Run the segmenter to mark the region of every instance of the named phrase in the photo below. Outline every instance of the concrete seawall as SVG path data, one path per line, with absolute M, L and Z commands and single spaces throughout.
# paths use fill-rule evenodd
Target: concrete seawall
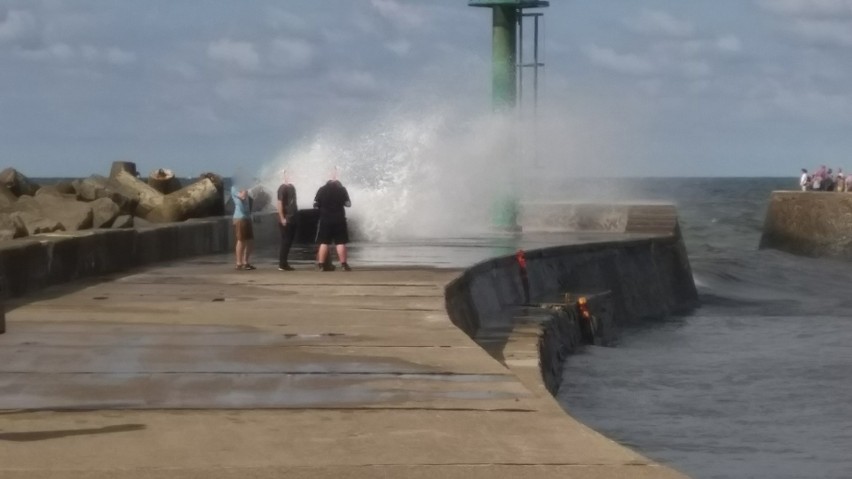
M 520 267 L 515 257 L 504 257 L 478 263 L 446 286 L 446 307 L 452 322 L 510 368 L 513 360 L 528 367 L 530 361 L 537 361 L 544 386 L 553 394 L 557 392 L 565 357 L 579 345 L 580 339 L 577 319 L 574 315 L 554 312 L 530 311 L 529 304 L 560 302 L 565 294 L 590 296 L 602 299 L 593 307 L 605 309 L 606 315 L 616 326 L 688 311 L 697 305 L 697 294 L 684 244 L 679 233 L 651 238 L 564 246 L 525 252 L 529 293 L 525 293 Z
M 5 333 L 6 325 L 3 298 L 18 297 L 36 292 L 46 287 L 82 278 L 122 272 L 135 267 L 200 255 L 222 253 L 233 248 L 233 230 L 231 217 L 212 217 L 201 219 L 194 219 L 179 223 L 155 224 L 149 227 L 132 229 L 100 229 L 43 234 L 21 239 L 0 242 L 0 334 Z M 262 241 L 275 241 L 278 233 L 274 214 L 259 214 L 255 216 L 255 236 Z
M 799 255 L 817 257 L 826 256 L 852 259 L 852 194 L 828 192 L 774 191 L 771 196 L 764 224 L 760 245 L 760 249 L 769 248 Z
M 158 262 L 229 251 L 233 244 L 233 232 L 230 217 L 214 217 L 133 229 L 110 229 L 55 233 L 39 235 L 24 239 L 0 243 L 0 289 L 3 297 L 17 297 L 32 293 L 49 286 L 82 278 L 119 272 L 135 267 Z M 257 238 L 276 238 L 274 215 L 260 215 L 255 218 L 255 234 Z

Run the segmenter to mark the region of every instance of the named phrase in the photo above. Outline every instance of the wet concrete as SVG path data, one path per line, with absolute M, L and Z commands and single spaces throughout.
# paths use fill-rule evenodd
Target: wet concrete
M 520 373 L 495 360 L 451 323 L 444 308 L 444 287 L 459 271 L 421 268 L 361 269 L 351 272 L 318 273 L 299 263 L 300 271 L 281 273 L 267 260 L 254 272 L 233 271 L 226 255 L 145 268 L 107 282 L 57 286 L 9 304 L 8 332 L 0 338 L 0 410 L 0 476 L 7 478 L 76 477 L 490 477 L 676 478 L 682 476 L 606 439 L 570 418 L 547 392 L 527 377 L 535 368 L 527 363 Z

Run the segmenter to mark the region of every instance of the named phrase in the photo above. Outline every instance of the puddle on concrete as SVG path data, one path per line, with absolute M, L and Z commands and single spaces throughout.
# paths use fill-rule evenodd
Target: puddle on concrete
M 21 442 L 31 442 L 70 437 L 77 436 L 105 434 L 124 432 L 137 431 L 146 429 L 145 424 L 124 424 L 122 425 L 107 426 L 98 428 L 89 428 L 57 430 L 18 432 L 0 432 L 0 441 Z

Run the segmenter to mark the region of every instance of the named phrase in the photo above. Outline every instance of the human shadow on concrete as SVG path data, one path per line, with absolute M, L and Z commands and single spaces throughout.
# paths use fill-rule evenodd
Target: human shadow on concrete
M 120 425 L 108 426 L 97 428 L 89 428 L 39 431 L 19 432 L 12 432 L 0 433 L 0 441 L 21 442 L 31 442 L 77 436 L 103 434 L 144 430 L 147 426 L 143 424 L 124 424 Z

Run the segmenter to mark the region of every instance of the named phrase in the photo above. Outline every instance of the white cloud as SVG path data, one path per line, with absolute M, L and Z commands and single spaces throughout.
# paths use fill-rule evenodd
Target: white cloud
M 401 57 L 407 56 L 411 49 L 411 43 L 406 40 L 397 40 L 390 42 L 384 44 L 385 48 L 397 55 Z
M 660 36 L 685 37 L 692 35 L 694 32 L 694 27 L 690 22 L 681 20 L 666 12 L 659 11 L 643 10 L 637 18 L 627 22 L 630 27 L 641 33 Z
M 36 61 L 51 61 L 68 63 L 78 61 L 93 64 L 128 65 L 136 61 L 135 54 L 116 47 L 103 48 L 90 45 L 75 46 L 64 43 L 54 43 L 43 48 L 33 49 L 19 49 L 15 52 L 20 57 Z
M 774 91 L 771 100 L 775 107 L 792 114 L 806 118 L 823 119 L 828 117 L 852 119 L 852 97 L 834 94 L 826 94 L 815 90 L 797 91 L 780 88 Z
M 272 62 L 289 70 L 303 70 L 311 66 L 315 57 L 315 50 L 313 46 L 306 41 L 298 39 L 288 39 L 280 38 L 273 41 L 270 48 L 270 58 Z
M 188 62 L 181 60 L 161 61 L 160 64 L 164 70 L 175 73 L 181 78 L 185 80 L 193 80 L 199 78 L 199 71 L 195 66 Z
M 208 57 L 213 60 L 224 64 L 228 66 L 235 67 L 245 71 L 253 71 L 258 69 L 260 65 L 260 58 L 253 44 L 249 42 L 241 41 L 235 41 L 228 39 L 222 39 L 211 43 L 208 47 L 207 52 Z
M 726 35 L 719 37 L 716 41 L 716 47 L 720 52 L 727 53 L 738 53 L 742 51 L 742 45 L 740 40 L 737 36 L 733 35 Z
M 217 84 L 215 90 L 219 98 L 232 103 L 247 104 L 253 100 L 256 89 L 254 83 L 245 79 L 235 78 L 227 78 Z
M 284 30 L 290 32 L 302 32 L 307 30 L 309 26 L 306 20 L 300 16 L 277 8 L 272 8 L 266 18 L 267 22 L 274 28 Z
M 41 51 L 46 53 L 45 59 L 54 59 L 62 61 L 67 61 L 72 59 L 75 55 L 74 49 L 70 46 L 64 43 L 56 43 Z
M 852 0 L 759 0 L 758 2 L 764 9 L 777 14 L 799 17 L 825 17 L 852 16 Z
M 845 21 L 823 20 L 797 20 L 792 24 L 790 28 L 793 33 L 799 37 L 811 43 L 844 47 L 848 47 L 852 46 L 852 22 Z
M 395 25 L 401 30 L 414 27 L 420 27 L 426 22 L 425 13 L 421 8 L 411 5 L 403 4 L 395 0 L 371 0 L 371 4 L 378 14 Z
M 123 65 L 132 63 L 136 61 L 136 56 L 134 53 L 125 51 L 119 48 L 112 47 L 105 50 L 105 60 L 109 63 L 115 65 Z
M 36 19 L 30 12 L 15 10 L 10 10 L 0 17 L 0 43 L 13 42 L 28 37 L 36 32 L 37 24 Z
M 681 66 L 681 70 L 684 75 L 691 78 L 699 78 L 708 76 L 712 72 L 712 68 L 706 62 L 700 61 L 686 61 Z
M 592 45 L 584 47 L 583 52 L 588 59 L 594 64 L 607 69 L 620 73 L 632 75 L 646 75 L 654 72 L 654 67 L 651 62 L 639 56 L 632 54 L 620 54 L 609 48 Z
M 361 70 L 339 70 L 330 75 L 330 81 L 336 88 L 345 93 L 366 94 L 373 93 L 379 89 L 379 83 L 373 75 L 369 72 Z

